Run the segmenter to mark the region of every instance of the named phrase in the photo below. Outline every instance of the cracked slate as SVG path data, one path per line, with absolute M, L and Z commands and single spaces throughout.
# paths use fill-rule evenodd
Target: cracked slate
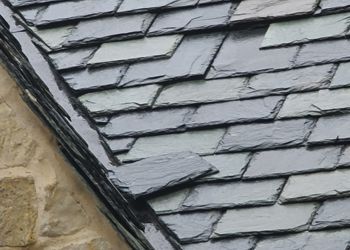
M 181 206 L 182 203 L 188 194 L 189 190 L 190 189 L 183 189 L 173 192 L 169 192 L 168 194 L 162 195 L 158 197 L 148 200 L 148 202 L 152 208 L 157 214 L 172 213 L 178 211 Z
M 148 33 L 152 35 L 159 35 L 178 32 L 187 31 L 206 29 L 223 26 L 228 22 L 231 7 L 231 3 L 223 3 L 221 4 L 204 6 L 193 9 L 178 10 L 167 12 L 161 13 L 155 20 L 152 25 Z
M 189 182 L 194 179 L 215 171 L 215 168 L 196 154 L 189 152 L 179 152 L 181 153 L 176 153 L 152 157 L 133 163 L 121 166 L 115 169 L 113 181 L 121 190 L 136 198 L 142 196 L 149 195 L 155 192 Z
M 76 49 L 67 51 L 59 52 L 52 53 L 49 55 L 53 63 L 57 70 L 62 70 L 79 67 L 85 66 L 90 57 L 96 49 L 95 47 L 90 48 Z
M 312 125 L 312 121 L 307 119 L 297 119 L 299 120 L 277 121 L 272 123 L 252 124 L 237 125 L 229 128 L 227 134 L 225 135 L 218 148 L 218 152 L 227 151 L 236 151 L 248 149 L 264 149 L 290 146 L 295 145 L 299 145 L 303 143 L 310 130 Z
M 301 204 L 279 205 L 239 209 L 226 210 L 227 211 L 220 220 L 212 237 L 217 238 L 230 236 L 234 236 L 250 234 L 268 234 L 286 232 L 295 232 L 307 229 L 308 222 L 316 208 L 316 204 Z
M 345 0 L 321 0 L 320 5 L 320 9 L 321 7 L 322 11 L 328 11 L 336 9 L 343 9 L 343 10 L 347 7 L 349 7 L 350 5 L 349 1 Z
M 252 250 L 255 245 L 256 241 L 254 238 L 250 237 L 245 237 L 247 238 L 241 238 L 229 239 L 214 241 L 185 245 L 182 250 L 235 250 Z
M 160 218 L 162 221 L 175 236 L 183 243 L 189 242 L 187 243 L 199 242 L 208 240 L 212 232 L 213 225 L 217 222 L 220 217 L 220 212 L 201 212 L 203 213 L 180 214 L 160 216 Z
M 260 46 L 266 31 L 265 29 L 256 29 L 252 30 L 238 31 L 233 32 L 225 39 L 224 43 L 219 52 L 212 65 L 207 78 L 228 77 L 228 76 L 239 75 L 246 73 L 252 74 L 261 71 L 265 71 L 288 68 L 292 65 L 292 61 L 297 51 L 297 47 L 281 48 L 270 50 L 260 50 Z
M 349 180 L 350 176 L 350 170 L 336 170 L 338 171 L 327 172 L 323 172 L 305 175 L 291 176 L 288 181 L 282 193 L 280 198 L 282 202 L 308 201 L 313 200 L 322 200 L 328 198 L 348 196 L 350 195 L 350 184 Z
M 123 1 L 118 10 L 117 13 L 134 12 L 139 12 L 152 10 L 156 9 L 169 8 L 178 7 L 193 6 L 197 4 L 198 0 L 140 0 L 130 0 L 126 1 Z
M 184 79 L 196 76 L 200 76 L 204 75 L 212 59 L 220 45 L 224 37 L 223 34 L 217 33 L 210 34 L 192 35 L 185 37 L 171 58 L 161 60 L 146 62 L 142 62 L 131 65 L 122 80 L 121 85 L 125 85 L 129 86 L 134 85 L 139 85 L 179 79 Z
M 132 138 L 122 138 L 118 139 L 114 139 L 106 140 L 106 141 L 108 145 L 112 151 L 113 153 L 117 153 L 129 151 L 131 148 L 136 139 Z
M 244 174 L 244 178 L 256 178 L 275 177 L 284 175 L 288 175 L 300 173 L 313 172 L 321 170 L 329 170 L 334 169 L 341 151 L 341 147 L 333 147 L 309 149 L 304 147 L 300 148 L 279 150 L 263 151 L 255 154 L 249 164 L 247 170 Z
M 347 87 L 350 86 L 350 63 L 341 63 L 338 68 L 333 79 L 332 80 L 330 87 L 331 88 Z

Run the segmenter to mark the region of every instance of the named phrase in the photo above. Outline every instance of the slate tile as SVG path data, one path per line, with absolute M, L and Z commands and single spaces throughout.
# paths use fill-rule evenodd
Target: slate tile
M 331 76 L 333 65 L 329 64 L 327 65 L 315 66 L 303 68 L 284 71 L 269 73 L 265 73 L 256 75 L 249 79 L 249 83 L 247 89 L 243 90 L 241 95 L 245 97 L 248 96 L 265 96 L 273 94 L 279 94 L 293 92 L 301 92 L 301 91 L 317 89 L 323 86 L 329 82 Z
M 246 0 L 241 2 L 234 13 L 231 18 L 231 22 L 234 23 L 256 21 L 266 20 L 296 16 L 304 15 L 313 13 L 317 6 L 318 2 L 317 0 L 286 0 L 282 1 L 278 0 L 268 0 L 264 1 L 258 0 Z
M 230 0 L 200 0 L 198 3 L 198 5 L 210 4 L 215 3 L 227 2 Z
M 120 138 L 118 139 L 111 139 L 107 140 L 107 143 L 110 148 L 114 154 L 115 153 L 126 152 L 130 150 L 136 139 L 132 138 Z
M 257 73 L 261 71 L 270 71 L 274 69 L 280 69 L 289 68 L 292 64 L 293 58 L 297 51 L 297 47 L 282 48 L 271 50 L 260 50 L 260 48 L 266 29 L 253 29 L 255 30 L 234 31 L 228 36 L 214 61 L 214 62 L 208 74 L 208 78 L 226 77 L 235 75 L 250 74 Z
M 220 214 L 219 212 L 202 212 L 204 213 L 183 214 L 167 215 L 159 217 L 162 221 L 174 235 L 178 238 L 181 243 L 187 243 L 204 241 L 208 240 L 213 229 L 214 224 L 219 220 Z
M 45 9 L 45 7 L 40 7 L 34 6 L 36 7 L 27 7 L 20 10 L 19 11 L 20 13 L 26 21 L 27 23 L 32 24 L 34 23 L 38 15 L 41 11 Z
M 249 234 L 265 234 L 287 232 L 295 232 L 307 229 L 309 219 L 310 219 L 317 205 L 313 204 L 305 203 L 306 204 L 279 205 L 249 208 L 227 210 L 227 211 L 220 220 L 214 233 L 213 237 L 217 238 L 231 236 L 235 236 Z
M 183 130 L 187 119 L 187 117 L 191 116 L 194 110 L 189 108 L 185 108 L 181 109 L 175 109 L 156 111 L 148 112 L 132 113 L 122 114 L 111 119 L 108 125 L 100 129 L 103 134 L 109 137 L 124 136 L 131 136 L 154 133 L 160 132 L 164 132 L 168 133 L 180 130 Z
M 198 108 L 190 119 L 185 125 L 189 127 L 194 127 L 214 125 L 229 123 L 233 123 L 250 122 L 258 120 L 270 120 L 274 118 L 276 114 L 276 108 L 278 108 L 282 101 L 284 97 L 276 96 L 272 96 L 274 97 L 269 97 L 251 100 L 241 101 L 236 101 L 203 105 Z
M 80 96 L 79 99 L 82 103 L 90 112 L 95 113 L 102 113 L 119 111 L 126 110 L 132 110 L 139 109 L 151 106 L 152 103 L 158 91 L 160 86 L 156 85 L 150 85 L 144 87 L 121 89 L 109 90 L 91 93 Z
M 219 101 L 231 100 L 238 99 L 240 91 L 243 89 L 247 78 L 239 78 L 224 79 L 210 80 L 204 80 L 190 81 L 182 83 L 178 83 L 171 85 L 166 86 L 161 92 L 155 103 L 156 107 L 164 106 L 181 105 L 185 105 L 199 103 L 207 103 Z
M 343 151 L 341 154 L 339 161 L 337 165 L 340 166 L 350 166 L 350 147 L 347 146 Z
M 341 63 L 338 68 L 331 83 L 330 88 L 333 88 L 346 87 L 350 86 L 350 63 Z
M 161 13 L 155 20 L 152 25 L 148 33 L 148 34 L 157 35 L 187 31 L 207 29 L 215 27 L 219 27 L 224 26 L 227 22 L 230 15 L 231 3 L 224 3 L 220 4 L 212 5 L 190 9 L 178 10 Z
M 192 151 L 199 154 L 213 154 L 218 144 L 224 133 L 224 129 L 210 129 L 212 130 L 193 131 L 184 133 L 163 135 L 144 137 L 139 138 L 136 142 L 131 150 L 126 157 L 125 160 L 139 159 L 143 158 L 162 154 L 178 152 L 183 151 Z
M 272 177 L 317 171 L 334 169 L 340 154 L 340 147 L 335 147 L 317 148 L 310 150 L 303 147 L 302 148 L 298 148 L 279 150 L 274 150 L 258 152 L 254 155 L 248 166 L 247 170 L 244 174 L 244 178 L 261 178 Z
M 172 213 L 173 213 L 180 210 L 181 205 L 188 194 L 189 189 L 181 189 L 179 190 L 174 192 L 170 192 L 164 195 L 159 196 L 155 198 L 148 200 L 148 203 L 157 214 Z
M 29 28 L 51 49 L 57 49 L 62 48 L 67 38 L 71 33 L 75 26 L 71 25 L 65 25 L 67 26 L 55 27 L 57 28 L 42 29 L 38 29 L 34 27 Z
M 199 185 L 192 189 L 189 195 L 185 200 L 183 204 L 183 210 L 194 210 L 220 208 L 228 208 L 245 206 L 249 206 L 272 205 L 277 200 L 279 192 L 284 183 L 284 179 L 276 179 L 274 180 L 252 182 L 241 182 L 221 183 L 205 184 Z
M 350 101 L 349 97 L 350 93 L 350 89 L 342 89 L 330 90 L 322 90 L 315 92 L 301 93 L 288 95 L 278 115 L 278 118 L 289 118 L 293 117 L 314 116 L 318 116 L 326 114 L 339 112 L 349 110 L 350 106 Z
M 134 197 L 138 197 L 148 195 L 161 190 L 188 182 L 199 177 L 215 171 L 215 168 L 196 154 L 189 152 L 179 152 L 181 153 L 176 153 L 152 157 L 130 164 L 120 166 L 115 170 L 114 175 L 113 182 L 123 191 Z
M 332 197 L 341 197 L 350 195 L 350 181 L 349 183 L 350 171 L 348 170 L 336 170 L 338 171 L 316 173 L 312 174 L 304 175 L 291 176 L 288 181 L 282 193 L 280 198 L 282 202 L 288 202 L 316 200 L 320 200 Z
M 169 8 L 178 7 L 193 6 L 197 4 L 198 0 L 140 0 L 129 0 L 127 1 L 123 1 L 123 2 L 120 6 L 117 12 L 119 13 L 134 12 L 140 12 L 158 9 Z
M 320 3 L 320 7 L 322 10 L 322 12 L 327 12 L 333 10 L 340 9 L 344 10 L 348 7 L 350 7 L 350 3 L 346 0 L 321 0 Z
M 232 151 L 237 151 L 249 149 L 264 149 L 297 145 L 302 144 L 309 133 L 312 125 L 312 121 L 307 119 L 297 119 L 299 120 L 277 121 L 273 123 L 250 124 L 238 125 L 230 127 L 220 144 L 217 151 L 221 152 Z
M 98 125 L 106 125 L 109 121 L 110 118 L 108 117 L 94 117 L 92 118 L 94 122 Z
M 210 250 L 208 249 L 217 250 L 252 250 L 255 245 L 256 240 L 254 238 L 250 237 L 242 237 L 244 238 L 239 238 L 222 240 L 206 242 L 193 244 L 185 245 L 182 250 Z
M 61 0 L 8 0 L 11 4 L 12 5 L 16 7 L 32 5 L 35 4 L 44 3 L 57 2 Z
M 209 34 L 205 34 L 186 36 L 170 59 L 158 60 L 156 61 L 142 62 L 131 65 L 121 83 L 124 86 L 139 85 L 159 82 L 180 79 L 184 79 L 196 76 L 200 76 L 204 75 L 212 59 L 219 47 L 224 37 L 223 34 L 217 33 L 213 33 Z
M 85 66 L 87 62 L 92 55 L 96 49 L 95 47 L 90 47 L 88 48 L 76 49 L 67 51 L 51 53 L 49 55 L 53 64 L 57 70 L 63 70 L 73 68 L 81 67 Z

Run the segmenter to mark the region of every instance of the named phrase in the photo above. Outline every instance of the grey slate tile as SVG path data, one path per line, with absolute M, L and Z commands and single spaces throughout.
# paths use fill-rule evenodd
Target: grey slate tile
M 179 79 L 185 79 L 191 77 L 204 75 L 212 59 L 220 45 L 224 37 L 223 34 L 217 33 L 210 34 L 206 34 L 186 36 L 171 58 L 167 59 L 147 62 L 142 62 L 131 65 L 126 74 L 122 80 L 121 85 L 125 85 L 129 86 L 134 85 L 139 85 Z
M 17 7 L 22 6 L 26 6 L 36 4 L 42 3 L 46 3 L 57 2 L 61 0 L 9 0 L 10 4 Z
M 350 195 L 350 182 L 348 181 L 350 176 L 350 170 L 336 170 L 338 171 L 316 173 L 312 174 L 304 175 L 291 176 L 288 181 L 282 193 L 280 198 L 282 202 L 290 202 L 310 200 L 319 200 L 328 198 L 333 197 L 342 197 Z
M 149 204 L 152 208 L 157 214 L 172 213 L 173 213 L 180 210 L 181 205 L 188 194 L 189 190 L 189 189 L 185 188 L 187 189 L 181 189 L 177 191 L 167 193 L 167 194 L 156 197 L 149 200 L 148 201 Z
M 237 151 L 249 149 L 264 149 L 289 146 L 302 144 L 309 133 L 312 125 L 312 121 L 307 119 L 297 119 L 299 120 L 278 121 L 271 123 L 238 125 L 230 127 L 220 144 L 218 148 L 218 152 Z
M 251 206 L 272 205 L 277 200 L 279 192 L 284 183 L 284 179 L 276 179 L 274 180 L 270 180 L 251 182 L 237 182 L 223 183 L 203 184 L 199 185 L 192 189 L 190 193 L 185 200 L 183 204 L 183 210 L 194 210 L 218 208 L 228 208 L 246 206 Z
M 222 237 L 250 234 L 266 234 L 270 233 L 293 232 L 301 231 L 306 229 L 309 221 L 316 207 L 315 204 L 306 203 L 302 204 L 284 205 L 279 205 L 249 208 L 227 210 L 227 211 L 220 220 L 214 233 L 213 237 L 217 238 Z
M 34 27 L 30 27 L 30 28 L 34 33 L 41 40 L 52 50 L 62 48 L 67 38 L 72 32 L 75 26 L 71 25 L 64 25 L 66 26 L 62 26 L 54 28 L 42 29 L 38 29 Z
M 189 152 L 181 152 L 177 153 L 164 155 L 149 158 L 133 163 L 117 167 L 114 173 L 113 182 L 123 191 L 134 197 L 138 197 L 148 195 L 166 188 L 172 187 L 189 182 L 194 179 L 214 171 L 216 169 L 196 154 Z
M 226 77 L 236 75 L 258 73 L 256 72 L 288 68 L 292 65 L 292 61 L 297 51 L 297 47 L 282 48 L 271 50 L 260 50 L 260 46 L 266 30 L 264 29 L 253 29 L 255 30 L 233 31 L 225 40 L 223 45 L 213 63 L 207 78 Z
M 276 96 L 272 96 L 274 97 L 269 97 L 251 100 L 227 102 L 203 105 L 198 108 L 190 119 L 185 125 L 189 127 L 194 127 L 214 125 L 230 123 L 252 122 L 258 120 L 271 120 L 275 117 L 276 113 L 276 109 L 282 101 L 284 97 Z
M 215 3 L 227 2 L 230 0 L 200 0 L 198 3 L 198 5 L 210 4 Z
M 207 241 L 212 233 L 213 227 L 220 217 L 220 212 L 202 212 L 204 213 L 184 214 L 180 214 L 161 216 L 159 217 L 162 221 L 174 235 L 178 238 L 180 242 L 185 243 L 190 243 L 194 242 Z
M 156 18 L 151 27 L 148 34 L 157 35 L 187 31 L 207 29 L 215 27 L 219 27 L 224 26 L 227 22 L 230 15 L 231 3 L 221 3 L 223 4 L 211 5 L 205 6 L 192 9 L 176 10 L 162 13 Z
M 95 47 L 91 47 L 87 48 L 77 49 L 67 51 L 51 53 L 49 56 L 50 56 L 52 62 L 57 70 L 63 70 L 73 68 L 81 67 L 85 66 L 87 62 L 92 55 L 96 49 Z
M 123 2 L 120 6 L 117 12 L 119 13 L 134 12 L 139 12 L 153 10 L 158 9 L 169 8 L 178 7 L 193 6 L 197 4 L 198 0 L 140 0 L 130 0 L 126 1 L 123 1 Z
M 250 237 L 246 237 L 242 238 L 239 238 L 222 240 L 206 242 L 186 245 L 183 248 L 183 250 L 210 250 L 208 249 L 217 250 L 249 250 L 253 249 L 254 246 L 256 241 L 254 238 Z
M 350 166 L 350 147 L 347 146 L 343 151 L 340 157 L 339 161 L 337 165 L 340 166 Z
M 334 169 L 341 151 L 340 152 L 341 147 L 335 147 L 317 148 L 309 150 L 304 147 L 298 148 L 279 150 L 262 151 L 255 154 L 249 164 L 247 170 L 244 174 L 244 178 L 261 178 L 288 175 L 299 173 L 312 172 L 320 170 L 327 170 Z
M 130 150 L 132 146 L 136 139 L 132 138 L 122 138 L 118 139 L 113 139 L 107 140 L 107 143 L 110 148 L 114 154 L 115 153 L 126 152 Z
M 341 63 L 338 68 L 331 83 L 330 88 L 333 88 L 346 87 L 350 86 L 350 63 Z
M 321 0 L 320 3 L 320 8 L 321 8 L 323 12 L 325 12 L 337 9 L 343 9 L 343 10 L 348 7 L 350 7 L 350 3 L 346 0 Z
M 46 7 L 40 7 L 34 6 L 36 7 L 30 7 L 19 10 L 20 13 L 26 21 L 27 22 L 31 24 L 33 24 L 35 22 L 37 15 Z

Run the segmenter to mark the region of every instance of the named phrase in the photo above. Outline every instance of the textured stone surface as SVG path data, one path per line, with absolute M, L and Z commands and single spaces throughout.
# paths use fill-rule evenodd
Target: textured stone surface
M 208 242 L 185 245 L 182 250 L 206 250 L 210 249 L 223 250 L 249 250 L 253 248 L 255 244 L 255 240 L 252 238 L 238 238 L 234 239 L 223 240 Z
M 123 138 L 119 139 L 115 139 L 107 140 L 107 143 L 111 150 L 115 153 L 125 152 L 131 149 L 132 146 L 135 141 L 135 139 L 133 138 Z
M 114 177 L 115 175 L 114 183 L 120 187 L 125 192 L 135 197 L 146 195 L 174 186 L 189 182 L 191 180 L 211 172 L 216 169 L 196 154 L 189 152 L 182 152 L 180 153 L 169 154 L 149 158 L 133 163 L 121 166 L 115 169 Z
M 43 29 L 38 29 L 34 27 L 30 29 L 44 42 L 44 43 L 52 49 L 54 49 L 61 48 L 64 44 L 67 38 L 71 33 L 75 26 L 69 25 L 60 27 L 55 28 Z
M 14 6 L 25 6 L 37 3 L 46 3 L 58 1 L 59 0 L 9 0 L 10 3 Z
M 119 13 L 124 12 L 138 12 L 148 10 L 164 8 L 180 7 L 189 6 L 193 6 L 199 1 L 197 0 L 141 0 L 143 1 L 137 0 L 129 0 L 127 1 L 123 1 L 117 12 Z
M 160 218 L 162 221 L 173 233 L 181 242 L 188 242 L 203 241 L 208 240 L 210 235 L 212 232 L 213 225 L 217 222 L 220 216 L 220 212 L 202 212 L 204 213 L 186 214 L 180 214 L 161 216 Z
M 60 52 L 52 53 L 49 55 L 56 69 L 61 70 L 85 66 L 87 62 L 93 53 L 93 52 L 97 49 L 93 47 L 93 48 L 89 47 L 91 48 L 75 49 L 73 50 Z
M 332 81 L 330 86 L 331 88 L 346 87 L 350 85 L 350 63 L 341 63 L 338 68 Z
M 320 170 L 334 169 L 340 154 L 340 147 L 315 148 L 309 150 L 303 147 L 304 148 L 265 151 L 259 152 L 254 155 L 248 166 L 247 170 L 244 175 L 244 177 L 251 178 L 259 178 L 275 176 L 288 175 L 299 173 L 312 172 Z
M 297 47 L 282 48 L 271 50 L 259 50 L 266 30 L 264 29 L 256 29 L 247 31 L 233 32 L 228 36 L 213 63 L 210 71 L 208 75 L 209 78 L 224 77 L 246 73 L 252 73 L 264 70 L 279 69 L 287 68 L 291 66 L 291 62 L 297 51 Z
M 112 250 L 113 248 L 111 244 L 109 242 L 102 238 L 97 238 L 93 239 L 86 239 L 82 241 L 84 242 L 77 242 L 66 244 L 65 245 L 61 247 L 55 248 L 52 250 L 83 250 L 87 249 L 98 250 Z
M 322 10 L 323 11 L 327 11 L 337 9 L 343 9 L 350 6 L 350 3 L 346 0 L 321 0 L 320 3 L 320 7 Z
M 273 123 L 259 124 L 254 124 L 238 125 L 230 127 L 227 133 L 224 137 L 219 146 L 217 151 L 237 151 L 247 149 L 262 149 L 267 148 L 282 147 L 301 144 L 311 128 L 312 122 L 306 119 L 297 119 L 299 120 L 277 121 Z
M 324 199 L 330 197 L 339 197 L 350 194 L 350 182 L 349 184 L 350 170 L 336 170 L 338 171 L 316 173 L 307 175 L 293 176 L 289 178 L 287 183 L 281 195 L 281 200 L 284 202 Z
M 337 165 L 340 166 L 349 166 L 350 164 L 350 147 L 346 147 L 343 151 L 340 157 L 339 161 Z
M 309 204 L 297 204 L 285 206 L 279 205 L 274 205 L 274 206 L 240 209 L 236 209 L 228 210 L 220 220 L 214 234 L 215 238 L 235 235 L 254 234 L 280 232 L 299 231 L 307 228 L 307 225 L 310 218 L 316 207 L 316 204 Z
M 175 212 L 179 210 L 181 206 L 182 203 L 188 194 L 189 189 L 183 189 L 173 192 L 169 192 L 168 194 L 164 195 L 148 200 L 148 202 L 154 211 L 158 214 Z

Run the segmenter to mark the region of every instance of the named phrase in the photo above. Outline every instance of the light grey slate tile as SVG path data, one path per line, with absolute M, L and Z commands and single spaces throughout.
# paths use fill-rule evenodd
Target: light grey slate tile
M 17 7 L 21 6 L 25 6 L 41 3 L 47 3 L 61 1 L 59 0 L 9 0 L 10 4 Z
M 123 191 L 134 197 L 138 197 L 148 195 L 161 190 L 189 182 L 199 177 L 215 171 L 215 168 L 196 154 L 189 152 L 179 152 L 181 153 L 176 153 L 152 157 L 133 163 L 120 166 L 115 169 L 112 179 L 115 184 Z
M 312 125 L 312 121 L 307 119 L 297 119 L 299 120 L 277 121 L 273 123 L 251 124 L 238 125 L 230 127 L 220 144 L 218 148 L 218 152 L 234 151 L 258 149 L 264 149 L 289 146 L 302 144 L 309 133 Z
M 220 214 L 219 212 L 205 212 L 201 213 L 181 214 L 169 215 L 161 216 L 160 218 L 162 221 L 175 236 L 183 243 L 187 243 L 204 241 L 208 240 L 213 229 L 214 224 L 219 220 Z
M 169 8 L 178 7 L 193 6 L 197 4 L 198 0 L 129 0 L 127 1 L 123 1 L 117 12 L 119 13 L 130 12 L 139 12 L 152 10 L 156 9 Z
M 348 145 L 343 151 L 340 157 L 339 161 L 337 165 L 340 166 L 350 166 L 350 148 Z
M 200 0 L 198 3 L 198 5 L 207 4 L 216 3 L 227 2 L 230 0 Z
M 152 208 L 157 214 L 172 213 L 179 211 L 180 208 L 182 203 L 188 194 L 189 189 L 181 189 L 179 190 L 174 192 L 170 192 L 164 195 L 159 196 L 151 199 L 147 201 Z
M 34 27 L 30 27 L 33 33 L 37 35 L 50 49 L 57 49 L 62 48 L 67 38 L 72 32 L 75 26 L 71 25 L 65 25 L 67 26 L 62 26 L 54 28 L 40 29 L 38 29 Z
M 37 16 L 41 11 L 45 9 L 45 7 L 40 7 L 34 6 L 36 7 L 29 7 L 19 10 L 20 13 L 26 21 L 27 22 L 31 24 L 33 24 L 35 21 Z
M 239 238 L 222 240 L 200 243 L 185 245 L 182 250 L 210 250 L 208 249 L 215 250 L 252 250 L 255 245 L 256 240 L 254 238 L 250 237 L 246 237 L 242 238 Z
M 350 196 L 350 184 L 349 180 L 350 176 L 350 170 L 336 170 L 338 171 L 316 173 L 312 174 L 304 175 L 291 176 L 288 181 L 282 193 L 280 198 L 282 202 L 289 202 L 311 200 L 317 200 L 324 199 L 332 197 Z
M 338 68 L 331 83 L 330 88 L 333 88 L 346 87 L 350 86 L 350 63 L 341 63 Z
M 213 237 L 217 238 L 222 237 L 250 234 L 265 234 L 270 233 L 293 232 L 301 231 L 306 229 L 309 221 L 316 207 L 316 204 L 304 203 L 302 204 L 279 205 L 249 208 L 227 210 L 227 211 L 220 220 L 214 233 Z
M 51 58 L 52 62 L 57 70 L 63 70 L 73 68 L 81 67 L 85 66 L 87 62 L 92 55 L 96 49 L 95 47 L 88 47 L 90 48 L 75 49 L 61 52 L 57 52 L 49 54 L 50 58 Z
M 144 227 L 144 234 L 146 237 L 146 238 L 152 246 L 156 246 L 160 249 L 175 250 L 175 248 L 174 247 L 166 237 L 164 233 L 160 230 L 158 226 L 151 222 L 152 223 L 143 223 Z
M 92 118 L 94 122 L 98 125 L 106 125 L 109 121 L 110 118 L 108 117 L 94 117 Z
M 347 0 L 321 0 L 320 3 L 320 7 L 322 10 L 322 12 L 325 12 L 337 9 L 341 9 L 344 10 L 348 7 L 350 7 L 350 2 Z
M 341 151 L 341 147 L 332 147 L 309 149 L 303 148 L 296 148 L 280 150 L 261 151 L 255 154 L 249 164 L 247 170 L 244 174 L 244 177 L 249 178 L 263 178 L 267 177 L 289 175 L 299 173 L 311 172 L 321 170 L 327 170 L 334 169 Z
M 112 139 L 106 140 L 108 145 L 114 154 L 115 153 L 126 152 L 130 150 L 132 146 L 135 141 L 135 139 L 133 138 L 122 138 L 118 139 Z

